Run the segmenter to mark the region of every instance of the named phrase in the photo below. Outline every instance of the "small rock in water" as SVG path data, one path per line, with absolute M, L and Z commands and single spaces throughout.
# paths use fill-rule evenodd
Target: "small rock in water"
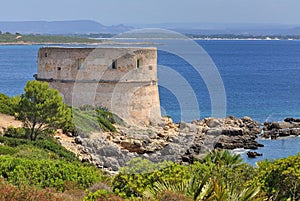
M 250 158 L 256 158 L 258 156 L 262 156 L 263 154 L 257 152 L 253 152 L 249 151 L 248 153 L 247 151 L 247 156 Z

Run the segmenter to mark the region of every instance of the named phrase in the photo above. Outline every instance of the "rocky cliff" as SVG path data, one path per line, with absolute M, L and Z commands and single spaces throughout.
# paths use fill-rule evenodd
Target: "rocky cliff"
M 94 133 L 88 138 L 81 138 L 80 136 L 67 138 L 67 140 L 60 136 L 57 137 L 61 142 L 61 144 L 77 154 L 83 160 L 113 171 L 117 171 L 119 167 L 124 166 L 131 158 L 140 157 L 146 158 L 154 162 L 159 162 L 165 160 L 169 160 L 181 163 L 191 163 L 208 151 L 218 148 L 225 149 L 230 149 L 241 148 L 254 149 L 264 145 L 258 144 L 255 140 L 257 136 L 261 131 L 260 124 L 248 117 L 240 118 L 229 117 L 221 119 L 209 118 L 188 123 L 182 122 L 178 124 L 173 123 L 170 118 L 163 118 L 161 123 L 147 127 L 117 126 L 117 133 Z

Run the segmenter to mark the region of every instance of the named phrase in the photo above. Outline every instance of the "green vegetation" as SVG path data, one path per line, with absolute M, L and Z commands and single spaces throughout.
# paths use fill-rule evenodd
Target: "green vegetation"
M 24 159 L 8 156 L 0 156 L 0 173 L 4 179 L 13 184 L 17 186 L 24 185 L 35 186 L 43 188 L 51 187 L 61 191 L 66 190 L 68 182 L 76 182 L 77 187 L 83 189 L 88 188 L 92 184 L 97 182 L 101 180 L 101 174 L 96 171 L 95 167 L 86 166 L 76 163 L 68 163 L 64 161 L 56 160 L 57 161 L 49 160 Z
M 292 156 L 285 158 L 273 161 L 267 161 L 269 160 L 263 161 L 258 163 L 257 175 L 253 181 L 258 182 L 258 183 L 266 193 L 268 197 L 272 197 L 273 200 L 285 200 L 289 197 L 289 200 L 300 200 L 300 153 L 296 156 Z
M 74 196 L 82 199 L 85 193 L 85 189 L 99 182 L 109 182 L 109 177 L 105 176 L 100 170 L 93 166 L 85 163 L 81 163 L 74 153 L 67 150 L 56 142 L 56 140 L 51 137 L 38 138 L 35 142 L 28 139 L 24 139 L 22 135 L 24 129 L 21 128 L 17 129 L 10 128 L 6 132 L 0 139 L 0 186 L 2 186 L 0 192 L 0 198 L 12 200 L 45 200 L 44 196 L 52 200 L 75 200 Z M 26 191 L 30 189 L 34 193 L 30 195 L 22 191 Z M 69 190 L 73 194 L 80 194 L 79 196 L 71 195 L 66 196 L 65 194 L 70 193 Z M 18 131 L 19 133 L 15 135 Z
M 53 35 L 22 35 L 18 33 L 14 34 L 12 34 L 8 32 L 0 34 L 0 43 L 41 43 L 39 44 L 48 43 L 97 43 L 102 42 L 99 40 L 91 39 L 78 36 L 73 36 Z
M 124 125 L 123 120 L 116 115 L 104 108 L 90 106 L 86 105 L 75 108 L 71 108 L 64 104 L 62 99 L 57 90 L 50 89 L 48 84 L 37 81 L 28 81 L 24 89 L 25 93 L 20 96 L 13 97 L 11 98 L 3 94 L 0 94 L 0 112 L 6 114 L 13 115 L 24 123 L 24 130 L 10 129 L 9 133 L 15 137 L 20 137 L 26 139 L 36 140 L 39 135 L 48 135 L 54 132 L 55 129 L 62 128 L 64 132 L 70 132 L 74 134 L 89 135 L 91 132 L 100 130 L 112 132 L 116 132 L 115 124 Z M 17 134 L 22 136 L 16 136 Z
M 107 131 L 112 132 L 116 132 L 116 127 L 112 124 L 118 123 L 116 124 L 122 125 L 124 124 L 123 120 L 116 115 L 112 113 L 105 108 L 89 106 L 87 105 L 86 105 L 78 107 L 72 109 L 73 118 L 73 122 L 76 127 L 77 132 L 78 132 L 83 135 L 87 135 L 91 132 L 99 130 Z
M 27 199 L 27 195 L 24 190 L 32 189 L 37 194 L 33 196 L 42 196 L 41 199 L 45 196 L 56 198 L 56 195 L 69 190 L 76 189 L 81 190 L 81 195 L 84 195 L 84 190 L 88 188 L 92 185 L 98 182 L 106 182 L 109 178 L 103 174 L 100 170 L 93 166 L 88 164 L 82 164 L 75 155 L 75 154 L 67 150 L 56 142 L 56 140 L 50 137 L 46 138 L 40 138 L 35 141 L 16 137 L 22 137 L 22 134 L 12 135 L 8 133 L 15 129 L 12 128 L 7 130 L 4 136 L 0 137 L 0 179 L 3 178 L 4 180 L 0 185 L 3 185 L 3 192 L 0 196 L 6 196 L 4 197 L 19 200 L 19 196 L 25 196 L 24 200 L 31 200 L 31 197 Z M 47 189 L 50 188 L 53 190 L 38 190 L 41 189 Z M 10 189 L 10 192 L 6 192 L 5 189 Z M 21 127 L 18 131 L 22 130 Z M 15 134 L 17 131 L 13 131 Z
M 116 132 L 115 123 L 124 124 L 122 120 L 104 108 L 85 106 L 71 109 L 63 103 L 56 90 L 49 89 L 48 85 L 35 81 L 27 82 L 24 95 L 10 98 L 0 93 L 0 111 L 7 114 L 14 115 L 24 121 L 26 127 L 22 128 L 9 127 L 0 136 L 0 200 L 82 200 L 86 201 L 101 200 L 120 200 L 170 201 L 174 200 L 189 201 L 260 201 L 264 200 L 275 201 L 295 201 L 300 200 L 300 154 L 286 158 L 273 161 L 263 161 L 258 163 L 258 167 L 253 167 L 243 161 L 239 155 L 233 155 L 227 151 L 214 151 L 209 153 L 201 159 L 188 166 L 168 161 L 154 163 L 142 158 L 133 159 L 114 176 L 108 176 L 92 165 L 79 161 L 75 155 L 60 145 L 53 137 L 53 129 L 61 127 L 67 132 L 79 132 L 85 134 L 100 129 L 111 132 Z M 32 127 L 33 123 L 42 126 Z M 39 134 L 32 134 L 32 130 Z
M 17 191 L 16 195 L 20 194 L 24 189 L 46 189 L 50 187 L 53 190 L 32 190 L 38 194 L 61 198 L 64 193 L 72 189 L 87 189 L 94 184 L 96 185 L 88 191 L 81 191 L 81 195 L 86 194 L 82 199 L 86 201 L 99 200 L 145 200 L 152 201 L 173 200 L 196 201 L 213 200 L 249 201 L 260 200 L 299 200 L 300 162 L 300 155 L 274 161 L 262 161 L 256 168 L 242 162 L 238 155 L 233 155 L 226 151 L 217 151 L 209 153 L 202 159 L 189 166 L 182 165 L 171 162 L 153 163 L 145 159 L 138 158 L 130 160 L 125 167 L 121 168 L 118 174 L 111 178 L 112 182 L 108 182 L 110 179 L 94 167 L 82 164 L 69 152 L 56 143 L 54 139 L 48 138 L 33 141 L 11 137 L 0 137 L 0 175 L 5 179 L 0 185 L 4 185 Z M 105 185 L 96 184 L 104 181 Z M 10 196 L 7 192 L 2 195 Z
M 195 163 L 189 166 L 185 166 L 170 162 L 165 162 L 157 164 L 152 163 L 144 159 L 135 159 L 129 162 L 127 167 L 122 168 L 119 173 L 114 179 L 112 183 L 114 193 L 124 198 L 135 197 L 143 197 L 148 200 L 170 200 L 172 196 L 182 200 L 257 200 L 263 200 L 258 195 L 260 188 L 247 186 L 247 182 L 250 182 L 249 178 L 254 175 L 254 168 L 247 164 L 243 163 L 238 155 L 232 155 L 227 151 L 217 151 L 209 154 L 202 160 Z
M 50 89 L 48 83 L 38 82 L 40 81 L 28 81 L 24 89 L 25 93 L 21 97 L 19 104 L 19 113 L 18 118 L 24 123 L 24 127 L 30 130 L 30 140 L 36 140 L 37 136 L 44 132 L 49 132 L 55 129 L 64 127 L 65 123 L 71 121 L 71 111 L 65 104 L 62 99 L 57 90 Z
M 16 96 L 11 98 L 7 96 L 4 94 L 0 94 L 0 113 L 11 115 L 14 115 L 17 110 L 20 99 L 20 96 Z
M 180 182 L 186 181 L 190 176 L 190 170 L 188 166 L 184 166 L 171 162 L 153 163 L 145 159 L 138 158 L 132 160 L 128 162 L 126 167 L 121 168 L 119 174 L 114 178 L 112 186 L 115 193 L 120 196 L 125 197 L 138 197 L 143 195 L 144 191 L 148 188 L 152 188 L 156 182 L 169 182 L 174 184 Z
M 0 143 L 3 143 L 0 147 L 0 155 L 9 155 L 20 158 L 33 159 L 59 159 L 71 162 L 79 162 L 75 154 L 69 151 L 60 145 L 54 139 L 50 138 L 41 139 L 34 141 L 24 139 L 9 137 L 8 138 L 6 134 L 2 137 L 0 137 Z
M 95 192 L 90 192 L 84 197 L 83 201 L 93 201 L 97 200 L 106 201 L 121 201 L 125 200 L 121 198 L 106 190 L 99 190 Z
M 133 197 L 142 197 L 146 200 L 195 200 L 199 201 L 204 200 L 226 200 L 237 201 L 260 200 L 299 200 L 300 193 L 300 153 L 299 155 L 273 161 L 266 161 L 260 162 L 258 167 L 254 168 L 248 164 L 242 162 L 240 156 L 231 154 L 227 151 L 216 151 L 208 154 L 202 159 L 189 166 L 178 165 L 174 163 L 166 162 L 154 164 L 144 159 L 135 159 L 127 164 L 129 165 L 121 169 L 118 175 L 115 176 L 112 184 L 114 193 L 126 199 Z

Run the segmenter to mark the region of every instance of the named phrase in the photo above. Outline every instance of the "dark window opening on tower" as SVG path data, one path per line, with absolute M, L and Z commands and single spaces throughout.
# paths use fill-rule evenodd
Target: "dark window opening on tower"
M 112 65 L 112 69 L 117 69 L 117 61 L 115 60 L 113 60 Z
M 48 57 L 48 55 L 49 54 L 45 53 L 45 57 Z
M 140 68 L 141 63 L 140 59 L 137 59 L 137 68 Z
M 61 71 L 61 67 L 57 67 L 57 70 L 60 71 Z
M 82 59 L 77 59 L 77 64 L 78 70 L 83 70 L 84 68 L 84 59 L 80 58 Z

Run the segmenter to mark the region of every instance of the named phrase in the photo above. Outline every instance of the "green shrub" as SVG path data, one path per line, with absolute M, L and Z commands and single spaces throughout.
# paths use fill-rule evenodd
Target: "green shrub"
M 96 200 L 103 201 L 123 201 L 123 199 L 119 197 L 114 195 L 110 192 L 106 190 L 99 190 L 95 192 L 88 192 L 88 194 L 84 197 L 83 201 L 98 201 Z
M 274 161 L 270 161 L 266 160 L 258 163 L 257 173 L 257 177 L 253 181 L 254 185 L 257 185 L 257 183 L 262 186 L 263 190 L 266 192 L 268 197 L 272 197 L 272 200 L 284 200 L 288 199 L 293 200 L 300 200 L 300 153 L 296 156 L 291 156 L 287 158 L 279 159 Z
M 144 192 L 147 188 L 152 188 L 155 182 L 162 182 L 177 183 L 190 179 L 190 174 L 189 167 L 181 165 L 171 162 L 153 163 L 145 159 L 138 158 L 132 160 L 127 163 L 127 166 L 120 169 L 118 174 L 113 178 L 112 186 L 113 192 L 122 197 L 140 197 Z
M 62 191 L 66 189 L 66 184 L 69 182 L 76 182 L 79 189 L 85 189 L 95 182 L 99 182 L 102 178 L 101 172 L 94 167 L 88 166 L 84 166 L 79 163 L 70 163 L 62 161 L 43 160 L 25 159 L 17 158 L 9 156 L 0 156 L 0 175 L 6 179 L 10 183 L 14 185 L 20 186 L 24 185 L 29 186 L 35 186 L 39 187 L 44 188 L 50 187 Z
M 47 150 L 52 152 L 65 160 L 70 161 L 79 161 L 79 160 L 74 153 L 69 151 L 64 147 L 60 145 L 52 140 L 48 138 L 49 139 L 39 140 L 32 142 L 32 143 L 34 146 L 44 150 Z
M 28 129 L 22 128 L 16 128 L 12 126 L 9 127 L 5 130 L 4 135 L 6 137 L 18 138 L 23 139 L 29 139 Z
M 90 133 L 101 129 L 97 117 L 97 113 L 93 110 L 82 110 L 78 108 L 73 108 L 72 111 L 73 122 L 76 128 L 76 130 L 79 134 L 83 135 L 87 135 L 90 134 Z
M 107 120 L 101 116 L 98 117 L 99 124 L 102 130 L 107 131 L 116 132 L 116 128 L 111 124 L 113 123 L 111 123 Z
M 114 132 L 116 131 L 115 126 L 114 128 L 113 124 L 125 125 L 124 121 L 119 117 L 115 114 L 111 113 L 108 109 L 104 108 L 97 108 L 97 110 L 99 118 L 100 124 L 103 124 L 109 131 Z M 104 121 L 105 119 L 105 123 Z
M 0 143 L 2 143 L 6 145 L 6 146 L 15 147 L 26 144 L 30 144 L 30 141 L 25 139 L 21 139 L 8 137 L 1 137 L 0 135 Z
M 100 130 L 114 132 L 117 130 L 113 124 L 115 123 L 124 124 L 124 122 L 116 115 L 108 111 L 107 109 L 99 108 L 87 105 L 84 105 L 77 108 L 73 108 L 72 110 L 73 122 L 73 127 L 76 127 L 76 131 L 82 135 L 87 135 L 92 132 L 95 131 Z M 71 124 L 69 124 L 71 129 L 72 128 Z
M 6 137 L 7 137 L 19 139 L 30 139 L 30 129 L 28 128 L 24 128 L 20 127 L 16 128 L 12 126 L 10 126 L 5 130 L 4 135 Z M 46 137 L 50 137 L 54 134 L 54 130 L 52 129 L 47 129 L 40 133 L 42 134 L 37 137 L 40 139 L 42 139 Z
M 57 160 L 61 159 L 58 155 L 52 152 L 47 151 L 49 150 L 44 150 L 36 147 L 31 144 L 27 144 L 29 145 L 21 145 L 15 148 L 17 151 L 16 153 L 12 155 L 13 157 L 25 159 L 44 160 Z
M 79 160 L 74 153 L 69 151 L 64 147 L 58 144 L 55 140 L 50 138 L 40 139 L 36 141 L 32 141 L 24 139 L 21 139 L 9 137 L 0 137 L 0 142 L 7 146 L 12 147 L 17 147 L 19 148 L 14 150 L 16 151 L 14 156 L 21 158 L 36 159 L 63 159 L 70 162 L 79 162 Z
M 0 145 L 0 155 L 12 155 L 18 152 L 19 151 L 14 148 L 7 146 L 3 145 Z

